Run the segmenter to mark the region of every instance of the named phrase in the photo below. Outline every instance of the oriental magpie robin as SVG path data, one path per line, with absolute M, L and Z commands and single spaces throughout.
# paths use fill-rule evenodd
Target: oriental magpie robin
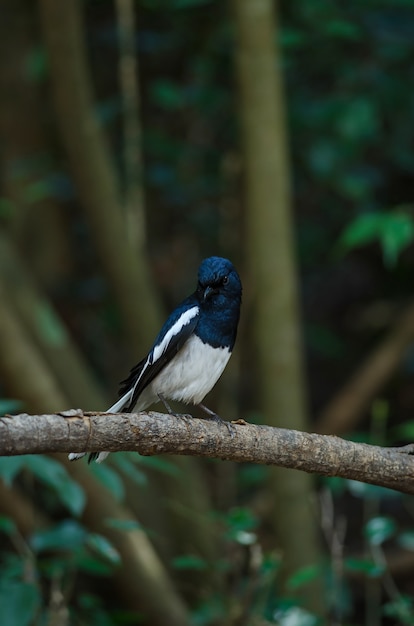
M 147 356 L 134 367 L 127 378 L 121 383 L 119 400 L 106 411 L 110 413 L 140 411 L 161 400 L 171 414 L 167 399 L 200 406 L 212 419 L 221 420 L 218 416 L 200 402 L 213 387 L 221 375 L 229 359 L 235 342 L 240 311 L 242 288 L 240 279 L 236 270 L 229 260 L 219 257 L 210 257 L 203 260 L 198 270 L 198 282 L 196 291 L 175 308 L 163 326 Z M 103 461 L 109 453 L 103 452 L 89 454 L 89 460 Z M 70 453 L 69 460 L 75 460 L 84 457 L 84 453 Z

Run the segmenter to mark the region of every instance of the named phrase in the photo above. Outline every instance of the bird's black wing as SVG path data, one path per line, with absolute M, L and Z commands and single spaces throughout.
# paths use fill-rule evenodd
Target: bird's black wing
M 138 363 L 131 371 L 129 375 L 121 384 L 119 395 L 123 396 L 133 389 L 133 393 L 125 410 L 132 410 L 142 392 L 155 378 L 159 373 L 172 359 L 179 351 L 193 333 L 199 320 L 199 307 L 190 301 L 178 309 L 168 318 L 156 340 L 153 347 L 147 357 Z

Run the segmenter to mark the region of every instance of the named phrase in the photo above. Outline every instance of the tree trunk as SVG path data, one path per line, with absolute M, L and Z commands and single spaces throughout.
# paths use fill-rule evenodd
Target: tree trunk
M 117 300 L 124 323 L 134 351 L 138 354 L 148 345 L 148 337 L 155 336 L 161 324 L 161 310 L 151 279 L 148 263 L 143 249 L 135 251 L 129 243 L 116 172 L 103 132 L 94 113 L 91 78 L 87 63 L 81 11 L 79 0 L 40 0 L 40 11 L 50 64 L 51 77 L 57 121 L 84 209 L 91 227 L 91 236 L 97 247 L 103 265 Z
M 35 64 L 39 43 L 36 27 L 36 7 L 29 0 L 0 0 L 0 13 L 2 17 L 0 24 L 0 133 L 1 140 L 0 161 L 0 176 L 3 196 L 7 198 L 10 208 L 8 219 L 9 229 L 25 258 L 30 260 L 32 272 L 44 287 L 52 288 L 68 274 L 73 264 L 67 232 L 66 215 L 48 189 L 48 181 L 53 167 L 51 149 L 45 128 L 48 118 L 48 111 L 43 101 L 41 78 L 30 68 Z
M 234 14 L 237 35 L 236 62 L 239 84 L 239 102 L 245 163 L 247 217 L 249 286 L 253 293 L 255 340 L 258 356 L 259 378 L 261 382 L 258 391 L 262 412 L 274 425 L 303 430 L 307 429 L 305 389 L 302 366 L 302 353 L 291 207 L 290 179 L 280 55 L 275 44 L 276 24 L 272 0 L 233 0 Z M 317 563 L 320 558 L 315 515 L 312 509 L 312 480 L 308 475 L 276 469 L 271 472 L 270 488 L 275 504 L 273 523 L 284 554 L 285 576 L 288 577 L 302 567 Z M 308 595 L 309 606 L 320 605 L 314 584 Z

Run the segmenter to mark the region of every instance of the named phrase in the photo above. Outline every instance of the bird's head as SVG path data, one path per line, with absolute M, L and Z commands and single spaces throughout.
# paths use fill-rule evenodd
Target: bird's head
M 210 257 L 203 260 L 199 268 L 198 275 L 197 295 L 201 304 L 210 302 L 219 304 L 220 302 L 224 303 L 229 299 L 240 304 L 241 299 L 242 287 L 240 279 L 238 274 L 232 263 L 227 259 L 219 257 Z

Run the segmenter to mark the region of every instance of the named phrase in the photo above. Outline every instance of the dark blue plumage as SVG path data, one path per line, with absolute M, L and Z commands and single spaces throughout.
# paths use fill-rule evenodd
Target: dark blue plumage
M 127 378 L 120 385 L 120 399 L 106 412 L 111 413 L 123 411 L 142 410 L 160 399 L 170 411 L 167 400 L 176 400 L 197 405 L 204 409 L 211 417 L 219 418 L 201 403 L 204 397 L 213 387 L 222 373 L 229 359 L 235 342 L 240 311 L 242 288 L 240 279 L 233 265 L 229 260 L 219 257 L 209 257 L 202 262 L 199 268 L 197 289 L 172 312 L 161 329 L 148 355 L 133 368 Z M 89 460 L 95 458 L 100 463 L 109 453 L 91 453 Z M 69 455 L 70 461 L 80 458 L 86 453 L 73 453 Z
M 200 306 L 200 320 L 195 330 L 195 334 L 204 342 L 216 348 L 221 347 L 227 347 L 232 351 L 235 343 L 240 312 L 242 286 L 238 274 L 229 260 L 218 257 L 211 257 L 203 261 L 199 269 L 198 285 L 196 293 Z M 206 288 L 209 294 L 204 298 Z M 222 284 L 225 277 L 226 282 Z

